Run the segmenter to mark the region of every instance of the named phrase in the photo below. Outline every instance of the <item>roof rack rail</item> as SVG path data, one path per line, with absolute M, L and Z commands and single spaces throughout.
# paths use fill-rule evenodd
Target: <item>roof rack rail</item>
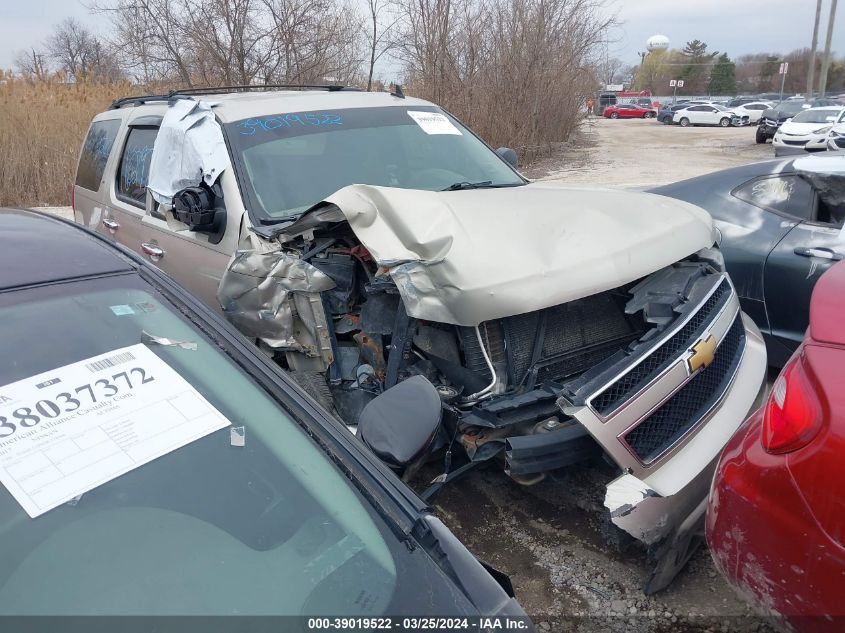
M 172 94 L 151 94 L 149 95 L 144 95 L 130 96 L 119 98 L 113 101 L 110 106 L 110 109 L 118 109 L 126 105 L 132 104 L 137 105 L 142 105 L 148 102 L 157 101 L 167 101 L 172 98 Z
M 213 87 L 204 87 L 180 89 L 174 90 L 169 93 L 170 98 L 177 95 L 197 95 L 236 92 L 263 91 L 281 89 L 310 90 L 325 90 L 329 92 L 344 91 L 357 91 L 360 89 L 343 85 L 325 84 L 262 84 L 260 85 L 237 85 Z
M 124 97 L 114 100 L 109 109 L 118 109 L 126 105 L 142 105 L 149 102 L 165 101 L 182 96 L 200 95 L 224 93 L 275 90 L 279 89 L 314 90 L 325 90 L 329 92 L 346 91 L 360 91 L 359 88 L 342 85 L 326 84 L 265 84 L 260 85 L 239 85 L 212 87 L 204 87 L 176 89 L 164 94 L 157 94 L 130 96 Z

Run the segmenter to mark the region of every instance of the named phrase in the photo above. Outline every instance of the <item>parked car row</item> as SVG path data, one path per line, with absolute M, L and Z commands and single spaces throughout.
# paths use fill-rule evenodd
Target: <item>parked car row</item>
M 664 105 L 657 114 L 658 121 L 665 124 L 675 124 L 685 127 L 699 125 L 718 126 L 723 127 L 748 125 L 759 120 L 761 113 L 769 105 L 764 102 L 753 102 L 731 108 L 715 103 L 707 101 L 685 101 L 683 102 Z
M 810 108 L 803 110 L 782 124 L 775 133 L 772 142 L 776 156 L 807 152 L 816 152 L 830 150 L 836 151 L 845 147 L 845 106 L 827 106 Z
M 790 120 L 799 113 L 811 108 L 824 107 L 834 107 L 842 105 L 833 100 L 824 98 L 818 98 L 813 100 L 789 99 L 778 102 L 769 109 L 763 112 L 756 130 L 755 139 L 759 145 L 773 139 L 781 125 Z

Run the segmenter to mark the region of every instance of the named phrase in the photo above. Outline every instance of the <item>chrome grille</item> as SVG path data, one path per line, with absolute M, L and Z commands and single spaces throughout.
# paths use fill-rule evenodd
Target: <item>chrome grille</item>
M 633 454 L 644 464 L 652 463 L 687 433 L 696 427 L 722 396 L 732 380 L 743 354 L 746 338 L 741 316 L 739 313 L 717 349 L 713 362 L 688 381 L 680 390 L 634 428 L 626 433 L 622 439 L 628 446 Z
M 606 417 L 648 384 L 652 380 L 677 360 L 680 355 L 693 344 L 729 300 L 731 295 L 731 285 L 725 277 L 699 309 L 680 330 L 661 345 L 641 362 L 596 396 L 591 399 L 591 406 L 599 414 Z

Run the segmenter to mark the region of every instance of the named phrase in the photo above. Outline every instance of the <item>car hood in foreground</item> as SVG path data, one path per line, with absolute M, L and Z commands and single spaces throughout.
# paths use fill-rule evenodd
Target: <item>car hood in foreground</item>
M 713 244 L 712 218 L 703 210 L 689 203 L 650 194 L 592 188 L 567 188 L 539 183 L 510 188 L 436 192 L 363 185 L 346 186 L 325 200 L 337 208 L 379 265 L 388 268 L 411 317 L 472 327 L 483 321 L 534 311 L 611 289 L 638 279 Z M 320 222 L 309 214 L 324 215 L 332 211 L 318 207 L 284 230 L 289 235 Z

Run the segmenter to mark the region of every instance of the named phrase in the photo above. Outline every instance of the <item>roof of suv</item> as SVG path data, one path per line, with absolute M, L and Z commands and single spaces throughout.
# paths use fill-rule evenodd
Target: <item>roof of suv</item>
M 0 250 L 0 291 L 18 287 L 114 273 L 132 271 L 132 265 L 113 248 L 87 231 L 73 224 L 35 212 L 19 209 L 0 209 L 0 234 L 3 238 Z
M 410 97 L 399 97 L 383 92 L 369 92 L 346 90 L 331 91 L 321 90 L 276 90 L 256 92 L 251 91 L 228 93 L 212 93 L 183 97 L 206 101 L 215 105 L 214 110 L 221 121 L 228 122 L 240 120 L 251 117 L 269 116 L 274 114 L 355 108 L 405 106 L 430 107 L 435 105 L 427 101 Z M 118 110 L 109 110 L 108 113 L 117 113 L 123 111 L 137 112 L 139 110 L 160 113 L 167 108 L 167 101 L 155 101 L 132 107 L 128 106 Z M 105 112 L 97 117 L 109 118 Z

